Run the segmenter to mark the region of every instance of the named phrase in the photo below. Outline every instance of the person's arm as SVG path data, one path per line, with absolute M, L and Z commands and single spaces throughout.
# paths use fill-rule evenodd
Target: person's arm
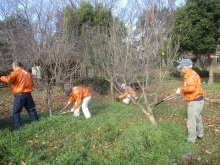
M 61 111 L 66 108 L 71 104 L 74 99 L 74 97 L 72 96 L 70 96 L 66 105 Z M 71 110 L 72 110 L 72 109 L 71 108 Z
M 81 93 L 77 93 L 76 96 L 76 101 L 74 105 L 73 104 L 73 108 L 74 110 L 78 108 L 82 103 L 83 97 L 82 99 L 82 94 Z
M 129 94 L 126 92 L 121 95 L 119 95 L 119 98 L 124 98 Z
M 137 96 L 137 94 L 133 88 L 130 88 L 129 94 L 130 93 L 135 99 Z
M 68 103 L 62 108 L 60 112 L 61 112 L 68 107 L 68 106 L 72 103 L 68 101 Z
M 13 83 L 14 82 L 16 78 L 16 74 L 13 72 L 11 72 L 11 74 L 7 76 L 2 76 L 0 77 L 1 81 L 5 82 L 6 83 Z
M 197 84 L 196 80 L 196 76 L 194 75 L 192 75 L 186 82 L 186 86 L 181 86 L 180 89 L 180 93 L 193 93 L 196 89 L 196 84 Z

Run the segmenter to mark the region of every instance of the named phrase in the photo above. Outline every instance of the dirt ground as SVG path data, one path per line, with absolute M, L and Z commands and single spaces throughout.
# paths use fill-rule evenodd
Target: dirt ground
M 209 109 L 213 110 L 216 114 L 217 115 L 207 116 L 203 116 L 204 119 L 209 126 L 220 130 L 220 89 L 219 91 L 215 90 L 207 90 L 209 91 L 205 91 L 205 96 L 207 99 L 205 102 L 205 108 L 203 109 Z M 10 90 L 10 86 L 6 88 L 0 88 L 1 99 L 0 100 L 0 119 L 9 118 L 11 115 L 13 103 L 13 95 Z M 171 81 L 171 82 L 160 84 L 158 90 L 158 84 L 152 83 L 148 89 L 149 89 L 148 93 L 150 97 L 154 97 L 155 90 L 156 91 L 158 91 L 158 101 L 159 101 L 168 96 L 173 92 L 174 93 L 176 88 L 174 87 L 179 85 L 176 84 L 181 84 L 181 82 Z M 38 111 L 45 111 L 47 108 L 46 99 L 45 95 L 40 92 L 43 92 L 39 90 L 35 90 L 32 94 Z M 52 97 L 52 103 L 56 103 L 56 107 L 62 108 L 66 104 L 67 100 L 67 98 L 65 98 L 63 93 L 59 93 L 57 94 L 53 94 Z M 177 100 L 172 100 L 173 102 L 177 101 L 179 106 L 185 106 L 185 102 L 181 101 Z M 95 97 L 99 97 L 97 94 Z

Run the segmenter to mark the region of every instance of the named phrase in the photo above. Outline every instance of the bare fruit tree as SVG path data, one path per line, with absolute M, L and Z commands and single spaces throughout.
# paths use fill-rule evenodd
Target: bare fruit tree
M 85 51 L 90 50 L 94 56 L 94 66 L 100 70 L 102 74 L 110 83 L 111 94 L 113 95 L 114 93 L 113 87 L 118 88 L 117 85 L 124 82 L 129 84 L 133 82 L 139 85 L 140 98 L 144 101 L 134 101 L 138 109 L 141 109 L 155 126 L 157 123 L 154 117 L 151 105 L 155 103 L 162 83 L 165 76 L 168 70 L 172 65 L 178 49 L 179 44 L 178 40 L 174 46 L 172 41 L 174 36 L 175 35 L 170 27 L 171 20 L 173 21 L 171 16 L 172 12 L 171 8 L 173 6 L 164 6 L 162 1 L 140 1 L 132 2 L 132 4 L 127 4 L 126 8 L 133 12 L 129 13 L 121 13 L 121 15 L 125 15 L 124 20 L 126 28 L 119 23 L 117 19 L 113 21 L 109 30 L 109 35 L 105 35 L 102 33 L 98 33 L 94 36 L 91 37 L 87 44 L 93 49 L 85 49 Z M 148 97 L 149 95 L 147 92 L 152 81 L 158 84 L 158 91 L 154 91 L 151 96 L 154 95 L 156 100 L 152 103 Z M 155 78 L 155 70 L 157 74 Z
M 140 97 L 144 99 L 144 104 L 139 103 L 141 102 L 136 102 L 136 104 L 149 118 L 151 122 L 155 125 L 157 124 L 153 114 L 152 107 L 157 101 L 158 95 L 162 89 L 161 88 L 164 78 L 167 73 L 168 69 L 173 66 L 173 62 L 177 54 L 179 44 L 177 39 L 175 46 L 171 43 L 173 43 L 174 33 L 170 27 L 171 21 L 175 21 L 171 18 L 173 8 L 173 4 L 167 3 L 169 5 L 164 5 L 164 1 L 157 1 L 154 0 L 150 1 L 139 1 L 131 6 L 136 7 L 131 11 L 138 11 L 134 14 L 138 15 L 138 18 L 134 26 L 128 33 L 128 42 L 131 43 L 127 48 L 126 59 L 132 62 L 122 65 L 126 67 L 125 72 L 122 76 L 125 82 L 134 82 L 138 83 L 141 92 Z M 158 86 L 157 90 L 150 94 L 148 92 L 150 90 L 152 82 Z M 155 100 L 153 102 L 149 101 L 151 100 L 153 95 Z M 134 20 L 130 20 L 129 24 L 132 25 Z M 136 52 L 134 52 L 134 48 L 136 48 Z

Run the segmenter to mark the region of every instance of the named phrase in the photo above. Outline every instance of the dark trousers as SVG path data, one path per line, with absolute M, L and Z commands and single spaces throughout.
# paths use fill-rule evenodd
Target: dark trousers
M 36 121 L 38 120 L 38 116 L 35 108 L 35 104 L 33 99 L 31 93 L 23 93 L 19 94 L 14 94 L 14 98 L 13 111 L 13 118 L 14 122 L 15 130 L 17 130 L 21 127 L 20 114 L 22 110 L 23 106 L 26 109 L 29 115 L 29 117 L 33 120 L 31 121 Z

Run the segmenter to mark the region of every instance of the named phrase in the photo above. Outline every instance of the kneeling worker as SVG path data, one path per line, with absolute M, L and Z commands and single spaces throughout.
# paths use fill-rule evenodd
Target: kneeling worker
M 80 86 L 77 86 L 72 88 L 67 88 L 66 91 L 65 95 L 69 97 L 69 99 L 67 105 L 67 106 L 71 104 L 71 102 L 75 101 L 75 102 L 71 110 L 71 112 L 74 112 L 74 116 L 79 116 L 80 114 L 80 109 L 82 106 L 82 111 L 86 119 L 91 117 L 91 115 L 88 108 L 88 103 L 90 102 L 92 93 L 91 94 L 91 90 L 89 88 L 85 88 Z
M 134 90 L 134 89 L 129 86 L 127 86 L 124 82 L 121 86 L 121 89 L 125 90 L 124 91 L 124 93 L 118 97 L 120 98 L 124 98 L 123 101 L 123 103 L 128 104 L 129 104 L 131 100 L 131 96 L 132 98 L 133 96 L 136 101 L 138 99 L 137 94 Z

